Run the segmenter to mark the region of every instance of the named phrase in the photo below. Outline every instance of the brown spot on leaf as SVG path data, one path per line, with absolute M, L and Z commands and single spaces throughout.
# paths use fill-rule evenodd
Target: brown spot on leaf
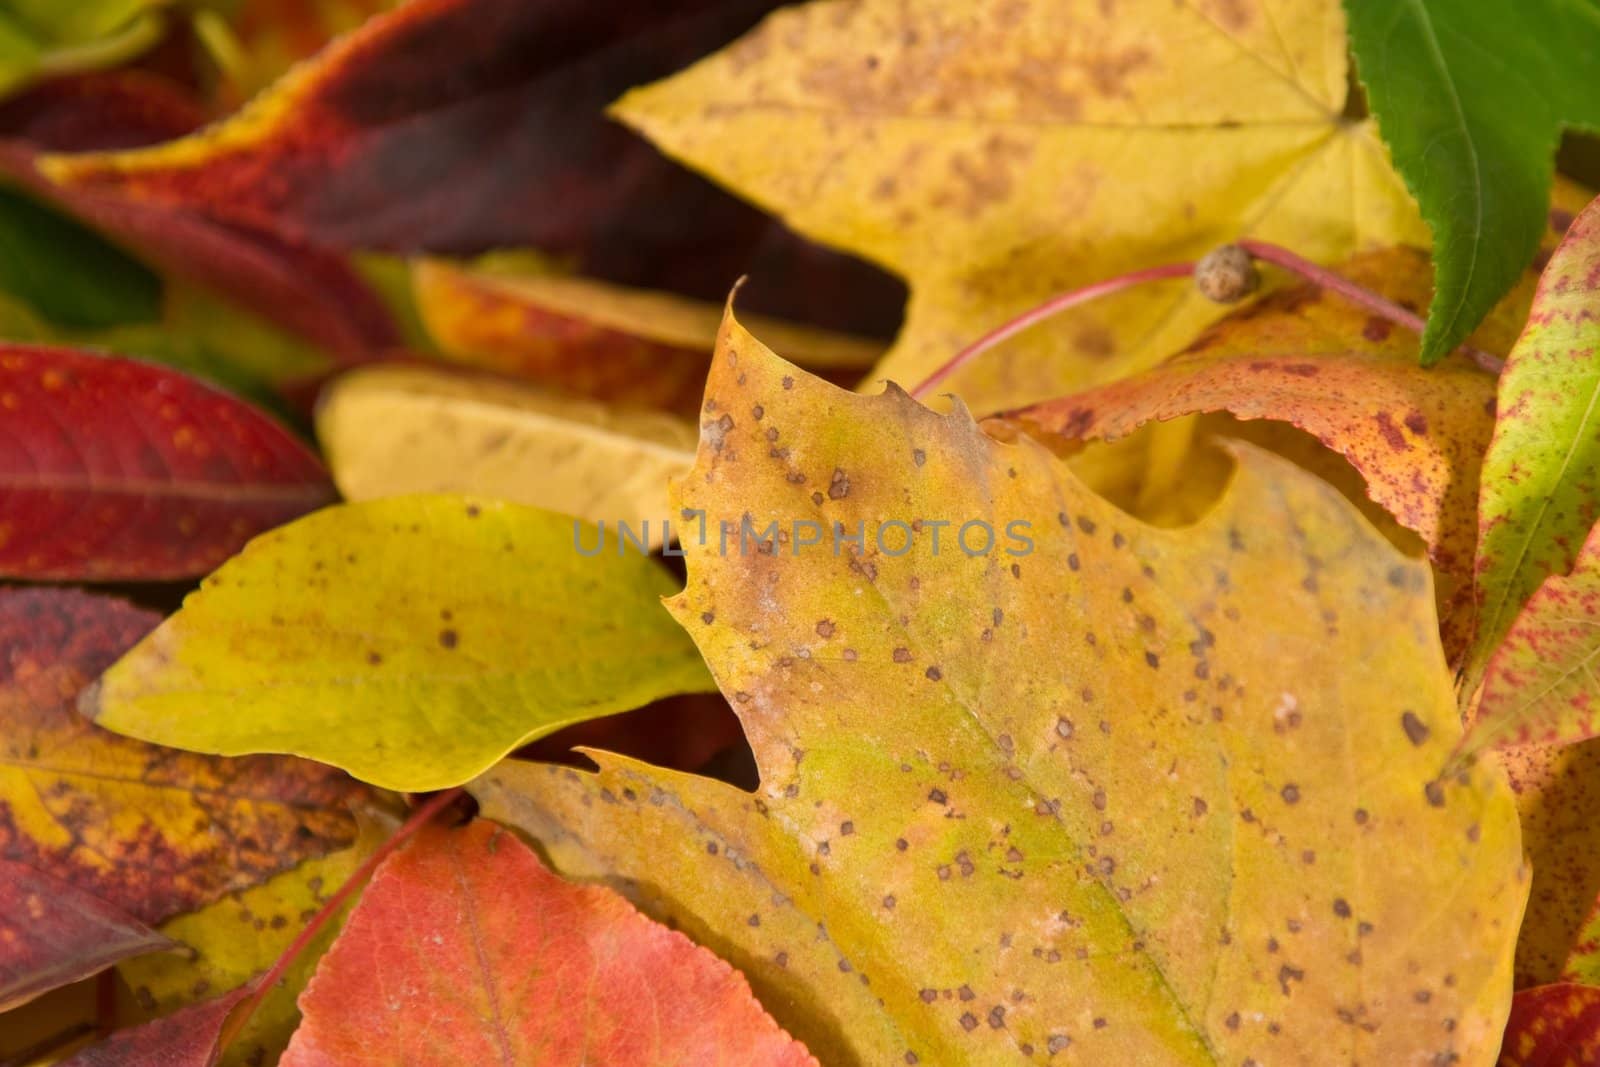
M 1419 746 L 1426 741 L 1430 733 L 1429 729 L 1414 712 L 1407 710 L 1401 716 L 1402 729 L 1412 744 Z
M 850 491 L 850 481 L 843 469 L 837 468 L 833 472 L 827 494 L 830 499 L 838 500 L 846 498 Z

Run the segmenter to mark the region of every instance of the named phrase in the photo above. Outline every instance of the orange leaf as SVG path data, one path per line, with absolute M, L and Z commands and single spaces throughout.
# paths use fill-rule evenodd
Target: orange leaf
M 281 1062 L 284 1067 L 498 1063 L 639 1067 L 651 1065 L 815 1065 L 816 1061 L 761 1010 L 740 973 L 681 935 L 643 917 L 610 889 L 570 885 L 548 872 L 518 838 L 492 822 L 480 820 L 462 829 L 429 828 L 381 867 L 299 1002 L 305 1019 Z

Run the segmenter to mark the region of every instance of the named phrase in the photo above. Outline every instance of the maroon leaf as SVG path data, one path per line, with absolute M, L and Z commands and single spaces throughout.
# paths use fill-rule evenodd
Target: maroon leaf
M 818 312 L 810 321 L 842 329 L 877 331 L 893 328 L 903 292 L 892 280 L 860 264 L 806 245 L 760 213 L 660 155 L 654 148 L 604 115 L 604 108 L 628 88 L 674 72 L 737 36 L 777 5 L 776 0 L 681 0 L 669 5 L 632 0 L 418 0 L 370 21 L 257 99 L 243 116 L 201 136 L 135 155 L 55 157 L 47 169 L 75 194 L 206 215 L 306 246 L 465 253 L 510 246 L 531 246 L 569 256 L 584 274 L 721 301 L 737 277 L 752 272 L 751 305 L 779 313 Z
M 0 859 L 0 962 L 0 1011 L 6 1011 L 47 991 L 87 977 L 124 958 L 173 945 L 171 941 L 112 904 L 23 863 Z
M 88 189 L 63 188 L 43 178 L 35 165 L 40 152 L 130 148 L 182 136 L 204 120 L 204 112 L 175 85 L 152 75 L 132 72 L 53 81 L 0 106 L 0 172 L 30 192 L 128 247 L 160 269 L 218 292 L 351 360 L 396 343 L 398 335 L 386 308 L 340 256 L 213 218 L 202 211 L 137 201 Z
M 61 1067 L 211 1067 L 219 1057 L 221 1031 L 229 1015 L 254 988 L 253 983 L 247 983 L 225 995 L 185 1007 L 171 1014 L 142 1025 L 118 1031 L 104 1041 L 83 1050 L 61 1063 Z
M 329 502 L 335 495 L 324 468 L 310 451 L 275 422 L 245 404 L 174 371 L 129 360 L 101 357 L 63 348 L 0 346 L 0 555 L 0 575 L 53 580 L 178 579 L 206 573 L 240 548 L 252 536 Z
M 202 125 L 209 117 L 201 104 L 181 87 L 162 77 L 138 71 L 123 71 L 52 80 L 0 104 L 0 135 L 42 151 L 112 150 L 140 147 L 183 136 Z

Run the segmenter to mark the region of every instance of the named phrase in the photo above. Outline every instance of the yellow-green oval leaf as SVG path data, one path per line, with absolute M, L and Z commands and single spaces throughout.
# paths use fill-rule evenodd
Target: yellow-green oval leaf
M 896 391 L 869 398 L 842 393 L 784 363 L 730 323 L 714 365 L 697 468 L 681 484 L 681 503 L 732 521 L 867 524 L 864 546 L 805 548 L 795 536 L 746 553 L 690 543 L 687 591 L 673 603 L 741 717 L 763 772 L 757 793 L 604 755 L 598 776 L 507 762 L 473 786 L 488 815 L 529 829 L 564 874 L 618 879 L 649 909 L 741 968 L 770 1012 L 825 1063 L 1180 1065 L 1491 1063 L 1510 1002 L 1512 949 L 1527 887 L 1513 802 L 1499 773 L 1483 767 L 1437 782 L 1460 730 L 1424 565 L 1399 553 L 1333 489 L 1282 460 L 1243 445 L 1228 495 L 1192 528 L 1153 530 L 1090 494 L 1063 463 L 1030 437 L 1009 445 L 988 437 L 964 414 L 938 416 Z M 952 527 L 932 553 L 933 520 L 993 523 L 994 550 L 969 557 Z M 922 519 L 912 551 L 896 529 L 883 550 L 876 528 Z M 1011 522 L 1027 522 L 1032 551 L 1015 542 Z
M 178 612 L 115 664 L 83 698 L 83 709 L 105 728 L 169 746 L 223 755 L 285 751 L 342 767 L 358 778 L 395 790 L 428 791 L 466 782 L 519 745 L 571 723 L 640 706 L 661 696 L 702 690 L 711 684 L 699 655 L 659 602 L 675 586 L 667 572 L 636 551 L 580 555 L 573 519 L 515 504 L 455 496 L 412 496 L 331 507 L 259 537 L 203 583 Z M 590 528 L 581 541 L 592 552 L 595 534 Z

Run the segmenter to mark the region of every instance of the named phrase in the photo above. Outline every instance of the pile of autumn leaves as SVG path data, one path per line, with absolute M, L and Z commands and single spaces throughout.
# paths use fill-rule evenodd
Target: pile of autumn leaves
M 95 272 L 101 287 L 40 287 L 0 259 L 0 569 L 20 584 L 0 591 L 0 1046 L 25 1062 L 362 1063 L 1460 1063 L 1549 1065 L 1600 1054 L 1600 830 L 1586 814 L 1600 776 L 1592 660 L 1600 644 L 1600 449 L 1591 400 L 1600 388 L 1600 207 L 1561 184 L 1533 271 L 1471 337 L 1508 361 L 1498 380 L 1460 356 L 1424 370 L 1416 336 L 1326 290 L 1270 275 L 1267 295 L 1224 319 L 1182 281 L 1153 284 L 1071 310 L 964 367 L 932 409 L 876 382 L 919 383 L 961 346 L 1053 294 L 1249 234 L 1278 241 L 1414 311 L 1431 300 L 1425 227 L 1370 122 L 1344 122 L 1345 30 L 1337 4 L 1172 6 L 940 3 L 909 22 L 896 4 L 703 3 L 667 20 L 641 5 L 420 0 L 368 20 L 217 126 L 176 36 L 137 65 L 27 85 L 0 104 L 0 169 L 18 191 L 0 203 L 40 278 Z M 627 88 L 615 109 L 620 120 L 808 235 L 908 278 L 905 327 L 880 360 L 883 279 L 805 244 L 600 115 Z M 934 551 L 924 532 L 973 520 L 1029 531 L 1029 551 Z M 247 3 L 230 29 L 249 55 L 327 35 Z M 133 583 L 145 603 L 206 576 L 170 614 L 70 583 Z M 713 535 L 663 547 L 661 522 L 699 514 Z M 748 269 L 736 316 L 707 302 Z M 746 740 L 761 781 L 732 781 Z M 421 256 L 533 247 L 469 262 Z M 801 528 L 866 535 L 803 545 Z M 285 426 L 313 423 L 318 452 Z M 353 22 L 376 5 L 328 5 Z

